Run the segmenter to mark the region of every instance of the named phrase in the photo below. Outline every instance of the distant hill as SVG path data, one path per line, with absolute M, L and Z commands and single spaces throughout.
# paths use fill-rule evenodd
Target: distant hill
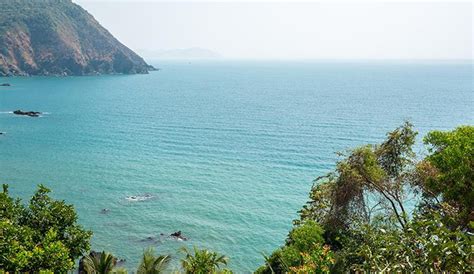
M 149 59 L 161 60 L 170 59 L 182 60 L 203 59 L 216 59 L 221 58 L 220 54 L 211 50 L 195 47 L 191 48 L 181 49 L 159 50 L 138 50 L 142 55 Z
M 0 0 L 0 76 L 19 75 L 81 75 L 121 73 L 125 74 L 146 73 L 152 68 L 139 56 L 116 39 L 85 10 L 70 0 Z

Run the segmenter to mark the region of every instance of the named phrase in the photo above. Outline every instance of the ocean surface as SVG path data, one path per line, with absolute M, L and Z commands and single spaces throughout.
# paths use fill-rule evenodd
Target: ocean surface
M 176 266 L 180 256 L 179 247 L 194 245 L 212 249 L 230 256 L 230 267 L 238 273 L 250 272 L 263 263 L 262 251 L 268 254 L 283 243 L 299 208 L 306 202 L 313 179 L 331 170 L 337 158 L 336 152 L 367 143 L 382 141 L 386 132 L 410 119 L 420 133 L 415 151 L 424 153 L 421 137 L 433 129 L 450 130 L 461 124 L 474 124 L 473 64 L 449 62 L 404 63 L 400 62 L 347 63 L 341 62 L 304 62 L 202 61 L 198 62 L 159 62 L 155 64 L 160 70 L 147 75 L 71 77 L 0 78 L 0 82 L 10 82 L 12 87 L 0 87 L 0 131 L 6 133 L 0 136 L 0 182 L 9 184 L 12 195 L 29 198 L 39 182 L 52 189 L 54 197 L 72 203 L 78 211 L 80 223 L 94 232 L 92 245 L 94 250 L 106 250 L 126 260 L 126 267 L 135 268 L 144 247 L 155 246 L 158 252 L 172 254 Z M 39 118 L 15 116 L 11 112 L 16 109 L 46 112 Z M 189 241 L 179 241 L 163 236 L 179 230 L 187 237 Z

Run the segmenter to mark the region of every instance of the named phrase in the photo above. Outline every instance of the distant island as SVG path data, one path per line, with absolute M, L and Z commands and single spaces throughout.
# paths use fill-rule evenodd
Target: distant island
M 78 5 L 69 0 L 44 0 L 40 1 L 22 0 L 0 0 L 1 11 L 0 22 L 0 76 L 59 75 L 129 74 L 146 73 L 154 68 L 146 63 L 141 57 L 121 43 L 96 21 L 92 15 Z
M 149 59 L 160 60 L 187 60 L 210 59 L 217 59 L 221 58 L 221 55 L 213 50 L 196 47 L 179 49 L 157 50 L 138 50 L 142 55 Z

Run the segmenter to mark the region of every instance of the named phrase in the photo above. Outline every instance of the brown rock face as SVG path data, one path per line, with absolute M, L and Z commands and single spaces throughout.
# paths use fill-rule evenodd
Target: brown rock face
M 120 73 L 124 74 L 145 73 L 152 69 L 143 59 L 116 39 L 104 28 L 86 11 L 69 0 L 0 0 L 0 76 L 21 75 L 78 75 L 111 74 Z

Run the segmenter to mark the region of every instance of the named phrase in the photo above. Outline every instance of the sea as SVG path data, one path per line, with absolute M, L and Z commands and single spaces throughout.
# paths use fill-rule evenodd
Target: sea
M 65 77 L 22 77 L 0 78 L 0 83 L 10 82 L 11 87 L 0 87 L 0 165 L 0 182 L 10 184 L 10 193 L 27 201 L 40 183 L 52 190 L 53 197 L 74 205 L 82 225 L 93 232 L 92 249 L 108 251 L 125 260 L 125 267 L 135 270 L 144 249 L 152 245 L 158 254 L 169 254 L 173 257 L 172 268 L 178 269 L 182 246 L 208 248 L 230 257 L 229 267 L 237 273 L 249 273 L 264 263 L 264 257 L 283 244 L 299 209 L 305 204 L 314 179 L 332 170 L 339 157 L 337 153 L 364 144 L 381 142 L 387 133 L 407 120 L 413 123 L 418 134 L 415 152 L 421 157 L 427 152 L 421 138 L 430 130 L 451 130 L 461 125 L 474 124 L 474 94 L 472 61 L 253 61 L 221 60 L 215 61 L 174 61 L 152 62 L 159 70 L 145 75 L 124 75 Z M 43 112 L 40 117 L 17 116 L 12 113 L 16 109 Z M 180 230 L 187 241 L 168 236 Z

